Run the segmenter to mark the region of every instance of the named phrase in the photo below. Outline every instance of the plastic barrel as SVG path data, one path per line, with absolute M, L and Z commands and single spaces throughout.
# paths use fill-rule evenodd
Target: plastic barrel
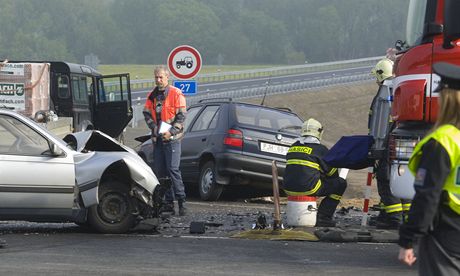
M 316 197 L 310 196 L 288 196 L 287 209 L 286 213 L 287 215 L 287 224 L 290 226 L 315 226 L 316 222 L 317 208 Z

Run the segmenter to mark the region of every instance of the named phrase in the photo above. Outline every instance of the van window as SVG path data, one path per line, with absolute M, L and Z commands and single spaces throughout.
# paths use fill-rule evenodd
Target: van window
M 68 99 L 70 96 L 69 83 L 69 79 L 67 75 L 63 75 L 59 74 L 57 78 L 58 92 L 58 98 L 63 99 Z
M 98 87 L 99 85 L 97 100 L 98 103 L 103 102 L 128 101 L 129 99 L 128 90 L 129 92 L 128 81 L 127 76 L 118 76 L 113 77 L 107 76 L 100 79 L 99 78 Z
M 88 104 L 88 90 L 86 77 L 82 76 L 72 76 L 71 79 L 72 90 L 74 102 L 76 103 Z

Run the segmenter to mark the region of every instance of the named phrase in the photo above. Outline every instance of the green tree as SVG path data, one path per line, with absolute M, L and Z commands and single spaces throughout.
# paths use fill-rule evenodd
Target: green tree
M 22 0 L 0 0 L 0 58 L 20 59 L 64 59 L 68 61 L 83 62 L 84 55 L 95 53 L 103 63 L 138 63 L 142 64 L 165 63 L 168 53 L 175 47 L 182 44 L 190 44 L 200 51 L 206 64 L 216 63 L 219 55 L 226 64 L 277 63 L 297 64 L 305 61 L 316 62 L 349 59 L 380 55 L 398 39 L 403 39 L 408 0 L 346 0 L 289 0 L 285 1 L 265 0 L 171 0 L 167 1 L 155 0 L 42 0 L 38 1 Z

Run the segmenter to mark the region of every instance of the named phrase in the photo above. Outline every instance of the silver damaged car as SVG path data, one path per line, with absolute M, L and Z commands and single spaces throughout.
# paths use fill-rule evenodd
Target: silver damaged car
M 158 218 L 158 211 L 161 196 L 169 183 L 163 180 L 161 185 L 149 166 L 131 149 L 118 143 L 110 137 L 99 131 L 87 131 L 68 135 L 62 140 L 31 120 L 15 112 L 0 108 L 0 220 L 21 220 L 43 222 L 60 222 L 71 221 L 81 225 L 86 225 L 99 232 L 108 233 L 123 233 L 134 227 L 142 219 Z

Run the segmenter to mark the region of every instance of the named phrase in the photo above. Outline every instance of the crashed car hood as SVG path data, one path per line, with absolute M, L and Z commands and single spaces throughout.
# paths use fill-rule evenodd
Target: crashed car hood
M 93 130 L 69 134 L 64 139 L 71 147 L 79 153 L 74 155 L 75 166 L 77 185 L 80 186 L 100 180 L 107 167 L 116 162 L 124 162 L 129 169 L 130 177 L 138 184 L 151 193 L 153 193 L 154 189 L 159 183 L 158 179 L 147 164 L 139 157 L 135 151 L 128 147 L 120 144 L 109 136 L 99 131 Z
M 106 134 L 100 131 L 96 130 L 90 130 L 68 134 L 64 139 L 67 143 L 71 145 L 75 151 L 82 152 L 83 150 L 90 151 L 125 151 L 130 152 L 135 154 L 135 151 L 130 148 L 119 143 L 114 139 Z

